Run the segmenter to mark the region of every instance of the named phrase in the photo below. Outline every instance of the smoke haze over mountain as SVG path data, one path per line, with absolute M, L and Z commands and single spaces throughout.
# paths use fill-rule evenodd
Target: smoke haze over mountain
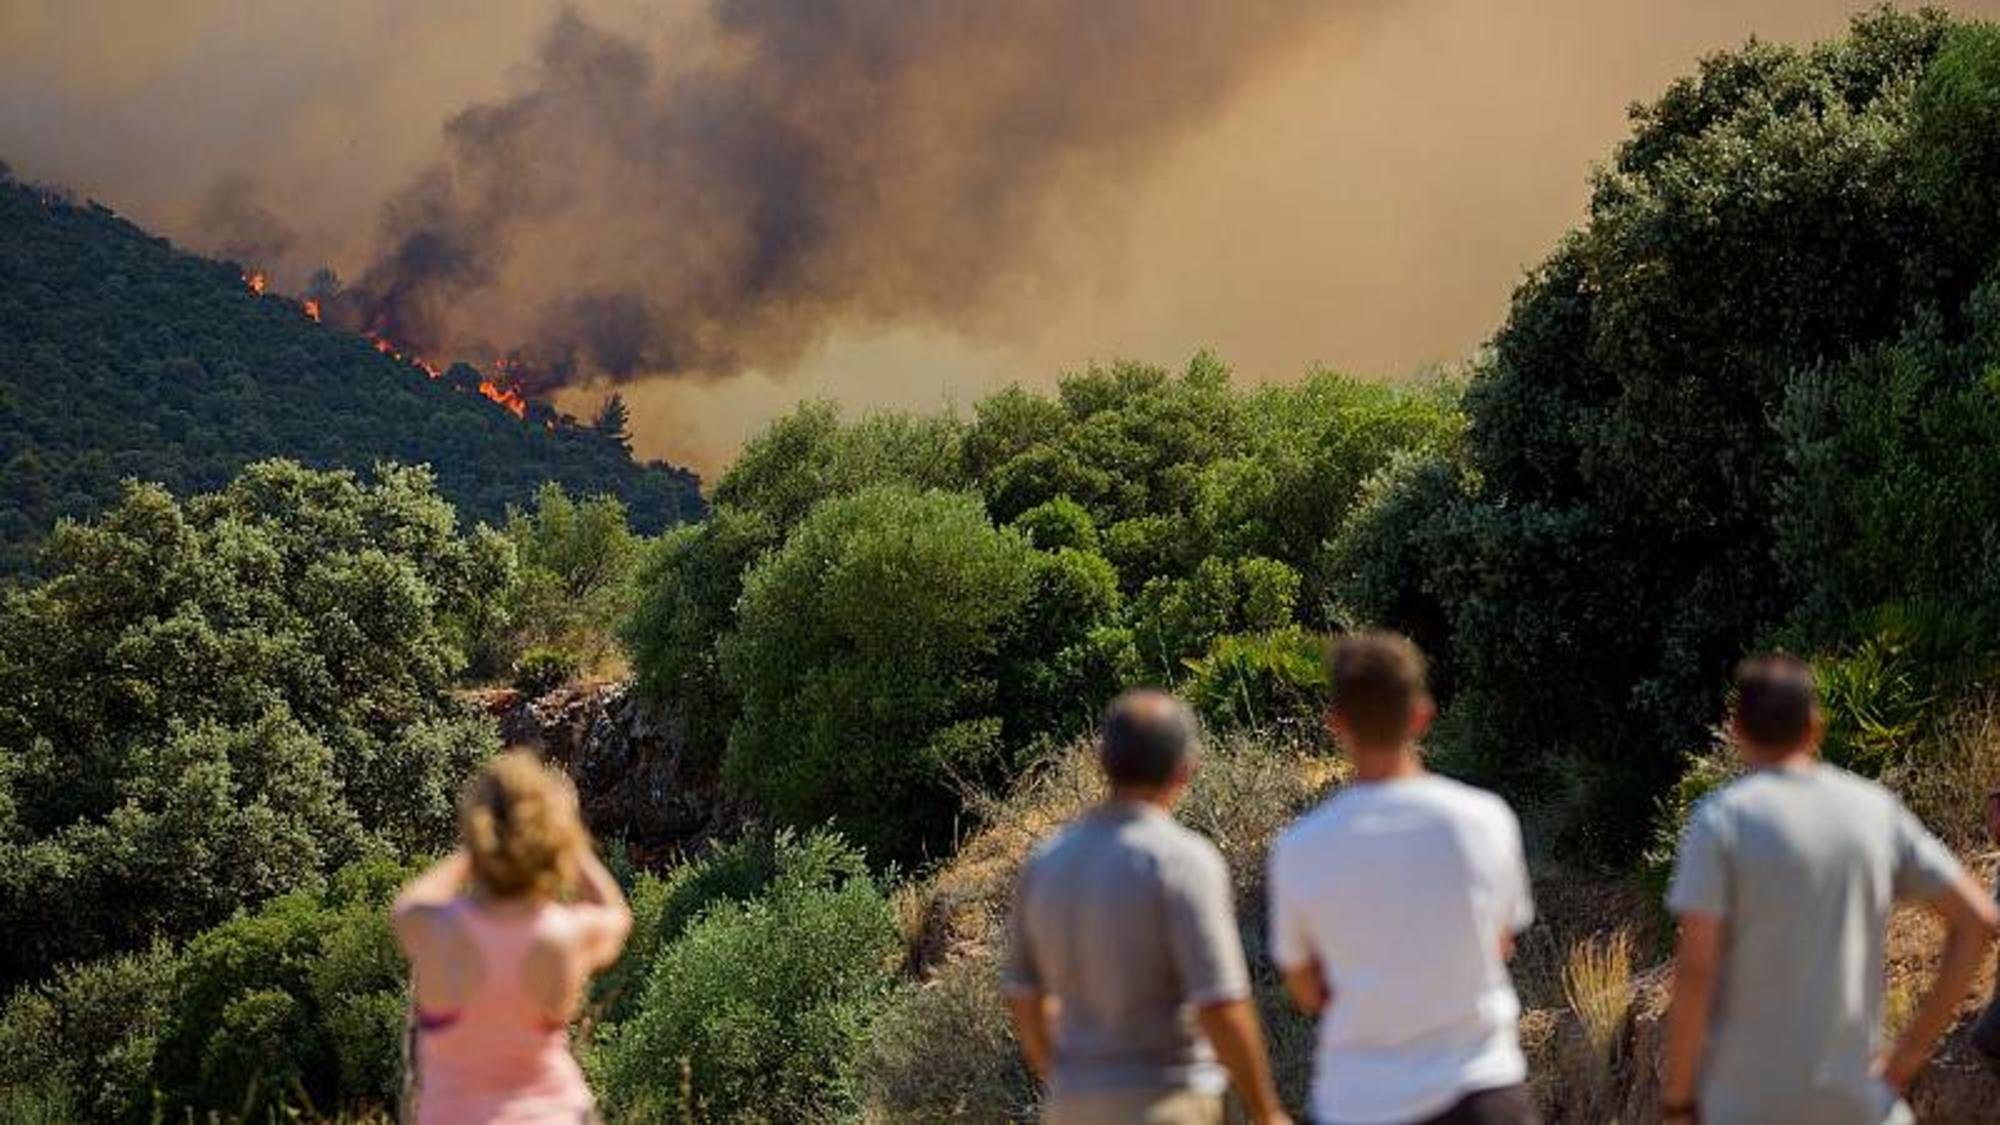
M 692 50 L 653 52 L 566 9 L 541 40 L 522 92 L 459 112 L 446 125 L 444 158 L 388 202 L 381 251 L 338 305 L 351 322 L 431 354 L 518 346 L 533 369 L 621 379 L 644 373 L 724 378 L 750 367 L 787 370 L 835 323 L 961 323 L 987 316 L 1016 280 L 1048 277 L 1055 217 L 1102 210 L 1123 178 L 1142 174 L 1165 147 L 1214 113 L 1241 84 L 1299 41 L 1322 8 L 1311 0 L 1095 0 L 1023 0 L 1003 5 L 856 0 L 726 0 Z
M 323 263 L 348 280 L 336 315 L 445 358 L 520 353 L 579 410 L 610 380 L 625 380 L 642 448 L 717 464 L 740 437 L 802 395 L 831 395 L 857 404 L 926 406 L 973 399 L 995 384 L 1119 354 L 1171 362 L 1206 344 L 1258 377 L 1290 377 L 1313 361 L 1390 375 L 1467 356 L 1498 322 L 1514 280 L 1581 216 L 1589 168 L 1622 134 L 1625 103 L 1653 95 L 1698 55 L 1749 36 L 1805 39 L 1835 32 L 1858 5 L 1837 0 L 1562 0 L 1506 6 L 1474 1 L 1023 0 L 1003 5 L 855 0 L 603 0 L 564 6 L 542 0 L 366 0 L 316 6 L 173 0 L 138 11 L 103 0 L 0 0 L 0 154 L 20 175 L 66 182 L 194 246 L 257 261 L 292 289 Z M 2000 0 L 1949 5 L 1991 15 Z

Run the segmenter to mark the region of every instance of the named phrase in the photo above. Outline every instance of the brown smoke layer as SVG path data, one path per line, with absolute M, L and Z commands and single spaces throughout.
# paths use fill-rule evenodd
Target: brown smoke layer
M 1104 214 L 1115 196 L 1335 7 L 1307 0 L 1011 0 L 1004 4 L 892 0 L 717 0 L 701 40 L 653 50 L 565 10 L 541 42 L 526 90 L 458 113 L 446 127 L 445 157 L 387 205 L 382 253 L 332 305 L 337 318 L 432 356 L 514 350 L 544 381 L 651 374 L 723 375 L 793 366 L 835 323 L 957 323 L 994 316 L 1051 271 L 1058 225 L 1073 235 L 1078 213 Z
M 262 267 L 283 261 L 290 255 L 298 238 L 285 220 L 257 199 L 255 187 L 247 175 L 230 172 L 218 180 L 204 198 L 192 221 L 197 238 L 213 252 L 253 267 Z
M 1624 107 L 1750 34 L 1795 42 L 1836 34 L 1868 0 L 1334 0 L 1242 6 L 1227 0 L 827 0 L 353 0 L 316 4 L 239 0 L 0 0 L 0 154 L 20 176 L 64 182 L 198 248 L 260 259 L 275 285 L 298 291 L 321 264 L 348 277 L 350 322 L 390 325 L 436 360 L 532 352 L 567 408 L 587 413 L 608 374 L 625 372 L 639 449 L 716 469 L 745 435 L 805 395 L 921 410 L 969 402 L 997 385 L 1116 355 L 1173 363 L 1210 344 L 1252 377 L 1292 377 L 1312 361 L 1391 376 L 1468 357 L 1503 317 L 1510 288 L 1582 216 L 1590 169 L 1625 132 Z M 1951 0 L 1952 11 L 1992 18 L 2000 0 Z

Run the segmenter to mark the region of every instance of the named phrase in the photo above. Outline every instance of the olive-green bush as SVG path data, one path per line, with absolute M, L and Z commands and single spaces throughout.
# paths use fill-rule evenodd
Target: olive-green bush
M 655 954 L 635 1015 L 606 1032 L 590 1063 L 609 1117 L 632 1122 L 830 1120 L 858 1108 L 855 1068 L 892 979 L 901 941 L 884 887 L 822 837 L 804 843 L 817 860 L 793 850 L 758 896 L 743 902 L 727 896 L 714 901 Z

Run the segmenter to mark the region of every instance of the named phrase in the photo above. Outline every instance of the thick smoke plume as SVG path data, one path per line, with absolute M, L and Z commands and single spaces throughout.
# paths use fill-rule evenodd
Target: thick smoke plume
M 448 123 L 444 157 L 386 206 L 380 255 L 330 303 L 334 318 L 433 357 L 515 355 L 539 392 L 570 378 L 668 373 L 711 377 L 793 365 L 836 321 L 962 324 L 987 317 L 1056 275 L 1050 263 L 1115 222 L 1120 191 L 1335 6 L 1310 0 L 1019 0 L 993 4 L 940 0 L 714 0 L 707 28 L 651 48 L 566 11 L 543 38 L 525 93 L 463 111 Z
M 288 256 L 297 242 L 297 235 L 284 220 L 257 200 L 255 187 L 248 177 L 240 173 L 229 173 L 218 180 L 204 198 L 193 219 L 195 233 L 216 253 L 251 266 L 263 267 L 277 263 Z

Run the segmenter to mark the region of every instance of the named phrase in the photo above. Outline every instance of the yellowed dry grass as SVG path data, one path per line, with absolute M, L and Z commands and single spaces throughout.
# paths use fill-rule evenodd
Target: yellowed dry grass
M 1892 770 L 1883 779 L 1934 832 L 1962 853 L 1983 852 L 1991 847 L 1984 821 L 1986 794 L 2000 787 L 2000 696 L 1955 712 L 1939 737 L 1919 748 L 1906 763 Z
M 980 829 L 964 841 L 950 861 L 897 895 L 894 908 L 908 942 L 906 970 L 917 986 L 903 992 L 880 1024 L 864 1067 L 868 1122 L 1022 1119 L 1033 1116 L 1034 1094 L 1005 1021 L 997 986 L 1004 920 L 1021 863 L 1031 848 L 1104 795 L 1091 746 L 1080 742 L 1054 752 L 1007 794 L 971 800 Z M 1283 743 L 1231 735 L 1212 744 L 1177 817 L 1215 842 L 1234 874 L 1247 946 L 1264 1001 L 1276 1071 L 1289 1097 L 1301 1099 L 1310 1064 L 1312 1024 L 1288 1013 L 1261 947 L 1261 887 L 1265 854 L 1276 832 L 1339 780 L 1338 765 Z
M 1629 931 L 1621 929 L 1601 939 L 1587 939 L 1574 945 L 1565 959 L 1562 974 L 1564 998 L 1581 1027 L 1588 1050 L 1601 1067 L 1603 1077 L 1608 1078 L 1616 1061 L 1618 1043 L 1634 998 L 1632 957 L 1633 947 Z

